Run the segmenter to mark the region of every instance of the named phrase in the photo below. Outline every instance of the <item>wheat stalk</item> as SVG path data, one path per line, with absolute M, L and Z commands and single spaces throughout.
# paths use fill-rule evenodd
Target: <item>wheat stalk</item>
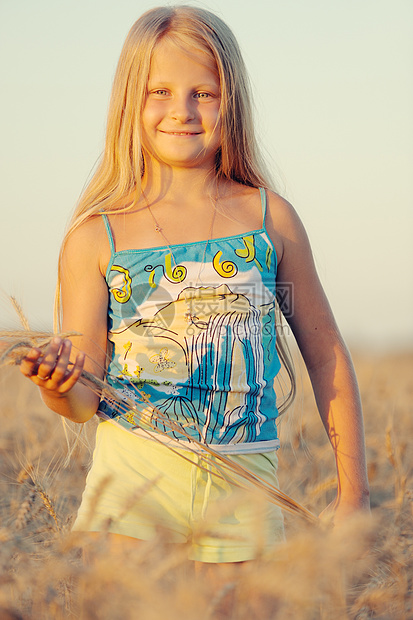
M 51 343 L 56 334 L 51 334 L 50 332 L 18 330 L 0 330 L 0 367 L 7 366 L 19 365 L 27 354 L 30 348 L 42 348 Z M 76 332 L 71 331 L 58 334 L 62 339 L 80 335 Z
M 59 532 L 61 529 L 57 514 L 52 501 L 41 482 L 39 481 L 33 466 L 29 463 L 21 469 L 17 477 L 17 482 L 21 484 L 27 483 L 31 485 L 30 490 L 26 498 L 21 505 L 19 509 L 15 524 L 15 529 L 20 529 L 26 525 L 30 519 L 30 512 L 35 500 L 37 494 L 39 495 L 45 508 L 54 521 Z
M 30 326 L 21 306 L 17 300 L 14 296 L 10 296 L 10 300 L 19 319 L 21 323 L 24 330 L 29 332 L 30 330 Z
M 119 416 L 129 421 L 132 416 L 137 419 L 136 428 L 146 433 L 151 438 L 194 465 L 219 478 L 227 480 L 229 473 L 231 483 L 242 488 L 248 488 L 255 487 L 263 491 L 270 500 L 292 514 L 298 515 L 310 522 L 320 524 L 319 520 L 314 514 L 284 493 L 260 477 L 254 474 L 231 459 L 192 437 L 182 425 L 166 416 L 150 402 L 145 394 L 133 385 L 132 386 L 140 402 L 135 401 L 123 394 L 121 395 L 109 385 L 87 371 L 83 371 L 79 380 L 102 398 L 114 401 L 120 411 Z M 73 336 L 74 332 L 62 334 L 54 334 L 24 330 L 0 331 L 0 344 L 6 345 L 6 349 L 0 357 L 0 365 L 19 365 L 27 354 L 29 349 L 34 346 L 41 348 L 49 344 L 55 336 L 63 338 Z M 186 439 L 185 450 L 194 454 L 198 459 L 193 460 L 183 455 L 181 451 L 162 441 L 161 436 L 169 437 L 173 431 Z M 42 490 L 38 489 L 39 494 L 58 527 L 58 521 L 51 504 Z M 166 430 L 158 427 L 160 421 Z
M 394 470 L 395 476 L 395 495 L 396 502 L 400 508 L 403 503 L 406 491 L 407 477 L 403 467 L 399 446 L 395 446 L 394 432 L 392 419 L 390 419 L 387 426 L 386 431 L 385 443 L 386 447 L 386 454 L 389 461 Z
M 14 522 L 14 529 L 19 530 L 25 527 L 29 522 L 33 516 L 32 512 L 32 508 L 36 498 L 36 491 L 31 487 L 25 499 L 21 504 L 17 512 Z

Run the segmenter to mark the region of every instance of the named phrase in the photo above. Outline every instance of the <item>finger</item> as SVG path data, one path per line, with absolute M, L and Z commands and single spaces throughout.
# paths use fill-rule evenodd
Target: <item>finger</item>
M 84 365 L 85 359 L 85 354 L 82 352 L 77 355 L 77 356 L 72 368 L 69 372 L 65 379 L 62 383 L 59 388 L 59 393 L 63 394 L 69 391 L 76 383 L 79 379 L 82 373 Z
M 58 359 L 59 353 L 62 343 L 61 338 L 55 337 L 52 341 L 50 345 L 44 350 L 43 356 L 39 363 L 37 371 L 37 376 L 41 381 L 45 381 L 49 380 L 55 368 Z
M 56 361 L 50 377 L 55 383 L 60 385 L 70 371 L 68 369 L 70 361 L 70 356 L 72 347 L 72 343 L 69 339 L 65 339 L 62 344 Z
M 20 364 L 20 370 L 25 376 L 30 378 L 37 373 L 38 361 L 42 354 L 41 350 L 36 348 L 32 348 L 25 357 Z

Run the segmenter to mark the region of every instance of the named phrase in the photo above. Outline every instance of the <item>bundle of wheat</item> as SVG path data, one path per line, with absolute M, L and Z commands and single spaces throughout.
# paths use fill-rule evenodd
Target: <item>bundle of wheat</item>
M 120 418 L 129 419 L 132 414 L 138 428 L 150 436 L 152 440 L 157 441 L 186 460 L 220 478 L 230 479 L 232 483 L 239 487 L 248 488 L 255 487 L 262 491 L 273 502 L 290 513 L 297 515 L 314 524 L 320 524 L 319 519 L 311 512 L 278 489 L 235 462 L 229 457 L 219 453 L 210 446 L 195 440 L 179 422 L 170 419 L 148 400 L 146 394 L 138 389 L 135 385 L 131 384 L 131 389 L 135 392 L 136 398 L 131 398 L 119 393 L 106 383 L 87 371 L 83 371 L 79 380 L 102 399 L 106 399 L 116 403 Z M 11 365 L 19 365 L 32 347 L 43 348 L 47 346 L 56 335 L 62 338 L 68 338 L 79 334 L 72 333 L 54 333 L 31 331 L 25 320 L 23 330 L 0 330 L 0 366 Z M 169 436 L 171 432 L 179 433 L 185 440 L 185 450 L 193 453 L 197 458 L 192 461 L 179 450 L 161 440 L 161 436 Z

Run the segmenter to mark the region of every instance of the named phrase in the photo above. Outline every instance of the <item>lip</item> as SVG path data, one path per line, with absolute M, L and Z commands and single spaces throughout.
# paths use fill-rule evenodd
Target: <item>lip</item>
M 177 132 L 179 131 L 170 131 L 160 130 L 163 134 L 170 135 L 180 137 L 188 137 L 201 134 L 201 132 L 187 131 L 183 131 Z

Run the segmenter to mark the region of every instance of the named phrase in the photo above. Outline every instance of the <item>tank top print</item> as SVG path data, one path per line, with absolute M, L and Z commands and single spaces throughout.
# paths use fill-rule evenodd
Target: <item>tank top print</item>
M 109 291 L 108 330 L 111 352 L 106 381 L 124 397 L 134 400 L 156 429 L 168 433 L 156 435 L 158 440 L 175 443 L 183 449 L 189 440 L 176 429 L 168 430 L 134 388 L 145 394 L 144 398 L 170 419 L 182 426 L 186 434 L 200 442 L 209 444 L 217 451 L 229 454 L 270 451 L 279 447 L 276 424 L 277 413 L 274 380 L 281 366 L 275 347 L 275 284 L 277 264 L 275 250 L 265 228 L 219 239 L 135 250 L 116 251 L 107 215 L 103 215 L 111 248 L 111 258 L 105 275 Z M 121 414 L 118 406 L 109 400 L 101 400 L 98 415 L 142 435 L 142 418 L 139 422 L 132 410 Z M 266 207 L 265 191 L 260 189 L 264 223 Z

